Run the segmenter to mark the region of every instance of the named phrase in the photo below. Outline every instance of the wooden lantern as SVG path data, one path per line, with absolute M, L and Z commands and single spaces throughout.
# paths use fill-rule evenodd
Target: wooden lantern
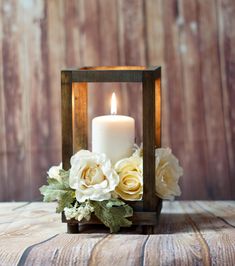
M 142 225 L 145 233 L 153 233 L 159 217 L 162 205 L 162 200 L 155 195 L 155 148 L 161 147 L 161 67 L 147 68 L 143 67 L 117 66 L 111 67 L 86 67 L 78 69 L 69 69 L 61 71 L 62 134 L 62 158 L 63 168 L 67 171 L 70 167 L 70 159 L 73 154 L 81 149 L 88 149 L 88 126 L 87 89 L 88 83 L 99 82 L 138 82 L 142 83 L 143 90 L 142 94 L 143 122 L 143 177 L 144 181 L 143 190 L 143 199 L 140 201 L 128 201 L 127 203 L 134 208 L 134 214 L 132 220 L 134 225 Z M 67 228 L 69 233 L 79 233 L 79 224 L 96 224 L 101 223 L 96 217 L 92 217 L 90 221 L 83 221 L 79 222 L 75 220 L 67 220 L 62 213 L 62 221 L 67 223 Z

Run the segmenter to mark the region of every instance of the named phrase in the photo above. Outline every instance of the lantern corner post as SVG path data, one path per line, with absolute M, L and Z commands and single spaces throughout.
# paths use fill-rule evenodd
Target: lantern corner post
M 62 161 L 63 169 L 65 170 L 69 170 L 70 166 L 70 159 L 73 153 L 73 103 L 72 82 L 72 71 L 66 70 L 62 70 L 61 73 L 61 112 L 62 134 Z

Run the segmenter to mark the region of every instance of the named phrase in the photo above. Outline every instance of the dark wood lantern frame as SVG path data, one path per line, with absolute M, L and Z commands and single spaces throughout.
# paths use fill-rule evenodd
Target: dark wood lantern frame
M 61 93 L 62 115 L 62 158 L 63 168 L 67 171 L 70 167 L 70 159 L 73 154 L 79 150 L 88 148 L 88 113 L 87 109 L 88 101 L 87 91 L 88 83 L 101 82 L 138 82 L 142 83 L 143 93 L 142 91 L 143 123 L 143 176 L 144 180 L 143 189 L 143 201 L 128 201 L 128 204 L 132 206 L 134 210 L 133 221 L 133 225 L 142 225 L 145 233 L 154 233 L 154 229 L 158 221 L 162 205 L 162 200 L 155 195 L 155 148 L 161 147 L 161 67 L 157 67 L 149 68 L 137 66 L 109 66 L 107 67 L 86 67 L 78 69 L 69 69 L 61 71 Z M 97 224 L 101 223 L 95 216 L 89 221 L 83 221 L 79 222 L 75 220 L 66 220 L 64 214 L 62 214 L 62 221 L 67 223 L 67 229 L 69 233 L 79 233 L 79 225 L 84 224 Z

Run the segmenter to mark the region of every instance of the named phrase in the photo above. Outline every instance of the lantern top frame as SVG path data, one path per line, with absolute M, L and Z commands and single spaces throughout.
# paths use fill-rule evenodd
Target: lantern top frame
M 70 73 L 72 82 L 142 82 L 146 73 L 157 79 L 161 76 L 161 67 L 155 67 L 133 66 L 99 66 L 97 67 L 84 67 L 76 69 L 75 68 L 67 69 L 61 71 L 62 75 L 66 75 L 66 73 Z

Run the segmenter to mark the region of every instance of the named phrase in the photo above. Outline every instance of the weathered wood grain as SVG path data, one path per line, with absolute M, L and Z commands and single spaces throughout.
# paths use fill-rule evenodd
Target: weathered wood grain
M 80 11 L 79 1 L 73 0 L 69 1 L 63 1 L 64 13 L 63 20 L 63 24 L 65 28 L 65 49 L 66 47 L 65 56 L 65 64 L 69 66 L 74 67 L 79 66 L 81 63 L 81 53 L 80 55 L 81 49 L 81 40 L 80 27 L 79 18 L 82 13 L 81 9 Z
M 235 244 L 234 246 L 235 232 L 234 227 L 222 220 L 217 218 L 217 211 L 219 210 L 214 209 L 214 212 L 210 213 L 202 211 L 203 204 L 197 205 L 199 204 L 192 202 L 187 203 L 189 204 L 182 205 L 183 210 L 189 214 L 189 216 L 195 227 L 200 233 L 201 238 L 203 240 L 208 251 L 208 256 L 212 265 L 220 264 L 217 262 L 220 262 L 225 265 L 233 265 L 235 260 Z M 197 213 L 200 215 L 190 215 L 190 213 Z M 223 207 L 226 208 L 226 202 Z
M 186 152 L 186 146 L 189 145 L 189 141 L 186 137 L 186 127 L 188 123 L 192 123 L 192 121 L 186 121 L 184 106 L 185 104 L 182 75 L 183 71 L 181 64 L 179 38 L 179 33 L 180 23 L 182 23 L 182 18 L 179 14 L 178 1 L 162 1 L 161 3 L 162 17 L 163 29 L 168 28 L 168 30 L 163 30 L 164 48 L 162 51 L 164 58 L 164 65 L 165 67 L 162 72 L 165 85 L 162 86 L 163 98 L 162 107 L 163 105 L 163 135 L 167 130 L 168 134 L 168 142 L 163 142 L 167 147 L 169 145 L 182 163 L 185 169 L 185 176 L 187 176 L 191 168 L 189 157 L 185 156 Z M 182 182 L 183 197 L 187 198 L 191 188 L 191 184 L 187 182 Z M 168 109 L 168 115 L 164 114 L 167 107 Z M 202 196 L 204 189 L 199 193 Z M 164 141 L 164 134 L 163 137 L 163 141 Z
M 6 110 L 5 101 L 4 91 L 3 72 L 3 57 L 1 52 L 0 57 L 0 108 L 0 124 L 2 125 L 0 128 L 0 157 L 1 181 L 2 185 L 0 188 L 0 196 L 1 200 L 5 199 L 8 197 L 8 193 L 7 166 L 7 155 L 6 138 L 6 134 L 5 113 L 5 108 Z M 0 34 L 1 40 L 3 37 L 3 30 L 2 23 L 0 23 Z M 3 19 L 2 16 L 2 12 L 0 12 L 0 21 L 4 20 Z M 0 51 L 2 51 L 2 42 L 0 42 Z
M 222 91 L 221 93 L 223 109 L 224 124 L 226 137 L 226 148 L 229 167 L 229 171 L 232 194 L 233 196 L 235 193 L 235 181 L 234 177 L 235 171 L 235 152 L 234 154 L 235 146 L 235 133 L 234 128 L 235 120 L 233 115 L 234 111 L 235 94 L 234 81 L 235 76 L 234 57 L 235 53 L 234 49 L 235 45 L 235 39 L 234 34 L 232 34 L 235 23 L 235 6 L 234 1 L 230 0 L 218 0 L 217 10 L 218 18 L 217 17 L 218 25 L 218 44 L 220 64 L 220 79 Z
M 46 27 L 44 22 L 45 8 L 43 1 L 37 1 L 34 6 L 34 10 L 31 12 L 28 6 L 22 5 L 18 2 L 18 10 L 25 16 L 24 20 L 20 19 L 18 26 L 21 30 L 22 41 L 18 42 L 19 55 L 21 67 L 20 82 L 19 86 L 25 94 L 25 98 L 23 102 L 23 109 L 25 109 L 24 122 L 24 127 L 25 153 L 28 176 L 24 176 L 27 178 L 27 185 L 24 190 L 29 192 L 25 194 L 24 200 L 38 196 L 38 189 L 43 183 L 41 172 L 47 171 L 49 162 L 51 157 L 50 142 L 51 144 L 51 133 L 50 135 L 52 124 L 49 115 L 51 109 L 50 106 L 51 97 L 50 90 L 48 90 L 48 65 L 44 66 L 47 61 L 46 44 Z M 30 66 L 30 71 L 24 66 L 26 65 Z M 33 180 L 29 177 L 33 175 Z
M 204 107 L 204 114 L 206 133 L 206 142 L 208 161 L 208 176 L 213 176 L 213 180 L 208 180 L 212 189 L 208 190 L 212 197 L 217 199 L 226 198 L 227 193 L 232 194 L 227 188 L 232 188 L 231 184 L 231 180 L 229 177 L 229 163 L 226 145 L 226 140 L 223 115 L 223 102 L 221 98 L 221 94 L 222 90 L 219 64 L 220 64 L 218 40 L 217 23 L 218 19 L 217 14 L 217 7 L 215 1 L 199 1 L 198 7 L 200 14 L 197 26 L 197 29 L 193 30 L 193 23 L 191 20 L 191 31 L 198 35 L 200 43 L 201 73 L 201 86 L 203 94 Z M 206 30 L 206 35 L 205 32 L 204 25 L 211 25 Z M 209 56 L 211 60 L 206 60 Z M 223 176 L 223 181 L 220 177 Z
M 204 201 L 203 204 L 199 201 L 196 201 L 197 204 L 204 210 L 205 210 L 213 215 L 217 218 L 222 220 L 232 226 L 235 227 L 235 222 L 234 224 L 235 216 L 235 212 L 233 211 L 234 203 L 233 201 L 219 202 L 219 201 L 214 204 L 210 201 Z
M 64 0 L 59 0 L 57 1 L 44 1 L 44 13 L 45 13 L 43 22 L 45 23 L 44 28 L 45 39 L 41 39 L 41 44 L 45 45 L 45 49 L 43 49 L 46 53 L 43 65 L 49 68 L 43 68 L 44 74 L 47 70 L 46 81 L 45 87 L 46 85 L 50 92 L 50 96 L 49 111 L 48 116 L 51 122 L 50 133 L 50 146 L 49 150 L 50 154 L 50 160 L 47 165 L 55 164 L 59 164 L 61 161 L 61 104 L 60 97 L 61 99 L 60 86 L 60 70 L 64 68 L 66 55 L 65 42 L 65 28 L 63 19 L 65 10 L 64 7 Z
M 206 137 L 205 111 L 203 91 L 201 81 L 200 52 L 200 48 L 197 44 L 198 42 L 197 31 L 191 29 L 197 27 L 197 15 L 199 11 L 195 1 L 180 1 L 179 10 L 179 16 L 183 22 L 179 30 L 179 47 L 181 51 L 180 55 L 182 76 L 182 86 L 185 100 L 184 105 L 184 118 L 186 122 L 185 148 L 184 153 L 187 154 L 191 154 L 191 156 L 193 163 L 190 162 L 190 167 L 187 168 L 185 174 L 191 176 L 191 186 L 193 187 L 197 186 L 201 193 L 201 197 L 206 198 L 207 193 L 211 193 L 206 189 L 210 187 L 207 180 L 208 172 L 208 160 L 209 160 Z M 197 198 L 196 192 L 195 190 L 190 192 L 193 199 Z M 193 27 L 189 25 L 194 25 Z
M 46 265 L 50 264 L 61 265 L 137 265 L 235 265 L 235 231 L 234 227 L 235 221 L 235 201 L 219 201 L 215 202 L 189 201 L 187 202 L 164 202 L 157 235 L 140 235 L 134 232 L 113 235 L 105 233 L 92 233 L 92 229 L 89 233 L 74 235 L 64 233 L 66 229 L 65 225 L 60 222 L 60 215 L 55 213 L 55 203 L 49 203 L 0 203 L 0 265 Z
M 2 1 L 3 9 L 6 12 L 2 16 L 1 26 L 2 28 L 2 62 L 4 62 L 4 66 L 2 70 L 3 77 L 2 75 L 4 102 L 4 127 L 6 131 L 4 140 L 6 149 L 5 156 L 7 155 L 7 161 L 5 165 L 7 168 L 7 184 L 6 189 L 7 193 L 6 197 L 25 200 L 27 196 L 24 192 L 24 186 L 27 190 L 29 184 L 28 180 L 30 175 L 29 170 L 29 153 L 27 149 L 30 139 L 28 118 L 26 105 L 25 104 L 29 96 L 26 89 L 24 91 L 24 82 L 18 73 L 25 74 L 24 67 L 21 56 L 18 52 L 19 46 L 19 36 L 24 33 L 22 26 L 22 22 L 20 19 L 20 14 L 22 11 L 19 4 L 15 3 L 12 1 Z M 22 186 L 15 186 L 16 182 L 20 182 Z M 15 176 L 15 179 L 9 179 L 9 176 Z M 3 166 L 3 177 L 4 179 L 4 165 Z M 4 163 L 5 159 L 1 156 Z M 3 179 L 3 184 L 6 183 Z M 20 30 L 17 29 L 19 25 Z
M 19 261 L 26 248 L 40 242 L 45 241 L 49 239 L 59 233 L 63 233 L 63 226 L 58 219 L 58 215 L 54 213 L 55 204 L 50 204 L 45 206 L 45 203 L 39 203 L 25 204 L 17 203 L 19 204 L 12 203 L 12 207 L 9 203 L 6 209 L 5 203 L 1 203 L 0 213 L 2 218 L 0 224 L 0 265 L 16 265 Z M 10 250 L 14 250 L 14 252 L 9 252 Z M 56 228 L 56 231 L 53 229 Z
M 35 0 L 33 4 L 29 1 L 4 0 L 0 2 L 0 167 L 0 200 L 32 200 L 40 197 L 38 187 L 45 183 L 46 170 L 51 165 L 59 164 L 61 156 L 60 70 L 69 67 L 77 67 L 85 65 L 162 65 L 162 83 L 163 117 L 162 138 L 164 146 L 170 146 L 181 162 L 185 170 L 184 177 L 181 182 L 182 188 L 182 199 L 233 199 L 235 194 L 235 176 L 234 91 L 234 46 L 235 38 L 234 34 L 235 2 L 231 0 L 206 1 L 198 0 L 193 1 L 181 0 L 114 0 L 69 0 Z M 141 96 L 141 88 L 133 84 L 129 85 L 123 84 L 100 84 L 99 90 L 88 88 L 89 106 L 89 118 L 99 115 L 109 113 L 109 98 L 113 90 L 118 94 L 118 113 L 134 116 L 136 122 L 137 143 L 142 140 L 141 123 L 142 119 Z

